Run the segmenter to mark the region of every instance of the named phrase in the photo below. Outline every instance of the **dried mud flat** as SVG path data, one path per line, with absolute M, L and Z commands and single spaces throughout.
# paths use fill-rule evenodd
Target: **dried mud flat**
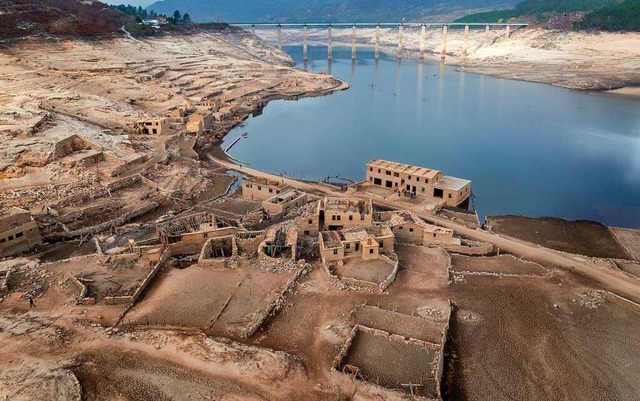
M 505 235 L 560 251 L 581 255 L 602 258 L 610 258 L 629 259 L 632 258 L 616 239 L 612 232 L 602 224 L 590 221 L 571 221 L 555 218 L 532 218 L 520 216 L 491 216 L 486 219 L 491 228 L 492 232 Z
M 640 308 L 626 301 L 592 290 L 579 284 L 557 279 L 543 280 L 512 278 L 467 277 L 467 283 L 454 285 L 456 309 L 451 326 L 449 349 L 449 374 L 445 400 L 509 400 L 513 399 L 580 400 L 620 400 L 633 399 L 638 395 L 640 370 L 635 361 L 638 355 L 631 347 L 640 340 L 634 321 L 640 313 Z

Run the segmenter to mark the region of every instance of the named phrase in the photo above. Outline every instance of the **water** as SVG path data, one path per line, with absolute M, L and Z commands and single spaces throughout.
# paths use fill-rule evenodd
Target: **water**
M 257 169 L 308 179 L 321 179 L 332 175 L 363 181 L 365 174 L 365 164 L 371 159 L 380 158 L 443 170 L 445 174 L 471 179 L 480 215 L 511 214 L 596 220 L 608 225 L 640 228 L 640 101 L 607 95 L 579 93 L 547 85 L 498 79 L 482 75 L 457 72 L 455 68 L 428 61 L 403 60 L 382 56 L 376 64 L 372 52 L 359 49 L 356 62 L 352 63 L 350 49 L 334 49 L 334 61 L 329 65 L 326 59 L 326 47 L 309 47 L 308 69 L 315 72 L 328 71 L 351 84 L 350 90 L 324 97 L 272 102 L 266 107 L 263 115 L 247 120 L 246 125 L 227 135 L 226 145 L 247 130 L 249 137 L 239 141 L 229 153 Z M 285 48 L 301 65 L 302 49 L 298 46 Z

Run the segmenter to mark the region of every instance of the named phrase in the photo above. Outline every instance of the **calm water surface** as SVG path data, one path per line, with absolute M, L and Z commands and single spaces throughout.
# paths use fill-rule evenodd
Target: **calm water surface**
M 578 93 L 548 85 L 498 79 L 481 75 L 457 72 L 455 68 L 430 61 L 402 60 L 381 56 L 379 63 L 374 61 L 372 51 L 358 50 L 358 61 L 352 64 L 350 49 L 334 49 L 334 60 L 330 65 L 326 59 L 326 47 L 310 47 L 307 69 L 315 72 L 326 71 L 350 83 L 350 90 L 324 97 L 269 103 L 262 115 L 251 119 L 228 135 L 225 144 L 229 143 L 246 131 L 250 136 L 239 141 L 229 153 L 257 169 L 308 179 L 319 179 L 338 176 L 360 181 L 364 179 L 366 162 L 376 157 L 443 170 L 446 174 L 471 179 L 480 216 L 494 214 L 514 214 L 596 220 L 608 225 L 640 227 L 640 100 L 594 94 Z M 303 67 L 301 46 L 285 48 Z

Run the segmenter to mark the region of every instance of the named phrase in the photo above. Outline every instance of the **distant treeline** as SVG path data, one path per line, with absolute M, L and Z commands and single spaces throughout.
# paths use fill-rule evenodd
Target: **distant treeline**
M 148 11 L 140 6 L 136 7 L 131 5 L 119 4 L 121 5 L 115 5 L 109 6 L 115 9 L 123 12 L 128 15 L 135 17 L 140 21 L 149 19 L 153 20 L 157 19 L 161 17 L 166 19 L 168 23 L 178 24 L 181 23 L 191 23 L 191 18 L 187 12 L 183 16 L 179 10 L 175 10 L 172 16 L 168 16 L 163 14 L 158 14 L 152 10 Z
M 577 29 L 598 29 L 610 31 L 640 31 L 640 0 L 626 0 L 621 3 L 602 8 L 591 12 L 586 15 L 583 20 L 576 22 L 574 26 Z
M 472 14 L 459 19 L 455 22 L 467 22 L 471 23 L 484 22 L 503 22 L 513 18 L 524 17 L 535 17 L 540 21 L 544 21 L 552 14 L 583 11 L 588 12 L 583 20 L 575 23 L 574 28 L 581 29 L 626 30 L 640 30 L 640 0 L 524 0 L 511 9 L 498 10 Z

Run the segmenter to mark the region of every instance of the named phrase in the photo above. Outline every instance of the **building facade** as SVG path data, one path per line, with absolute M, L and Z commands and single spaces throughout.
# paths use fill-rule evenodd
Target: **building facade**
M 0 258 L 12 256 L 32 249 L 38 246 L 42 245 L 42 237 L 36 222 L 28 211 L 14 207 L 0 215 Z
M 135 125 L 137 133 L 149 135 L 149 134 L 156 135 L 160 135 L 167 134 L 170 130 L 170 122 L 169 118 L 156 118 L 154 119 L 139 121 Z
M 243 176 L 242 191 L 243 198 L 258 201 L 265 201 L 273 197 L 290 188 L 289 186 L 285 184 L 283 180 L 281 181 L 270 180 L 263 178 L 248 176 Z
M 368 162 L 366 170 L 366 182 L 395 191 L 408 196 L 441 199 L 447 206 L 468 208 L 468 201 L 471 195 L 471 181 L 459 178 L 444 175 L 442 171 L 377 159 Z
M 395 238 L 390 228 L 382 226 L 366 226 L 362 227 L 354 227 L 338 231 L 323 231 L 319 233 L 319 243 L 320 255 L 324 263 L 339 261 L 352 257 L 357 257 L 363 260 L 374 260 L 379 258 L 381 252 L 393 253 L 394 249 Z
M 351 227 L 372 225 L 373 221 L 373 209 L 371 199 L 365 200 L 353 198 L 326 197 L 319 202 L 318 209 L 319 222 L 321 230 L 330 230 L 328 231 L 340 230 Z

